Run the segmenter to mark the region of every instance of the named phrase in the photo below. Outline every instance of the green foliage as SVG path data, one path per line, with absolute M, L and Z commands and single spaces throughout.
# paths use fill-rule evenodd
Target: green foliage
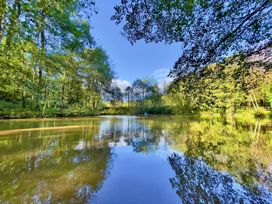
M 118 3 L 115 7 L 115 14 L 111 17 L 116 23 L 123 25 L 123 34 L 132 44 L 140 40 L 144 40 L 148 43 L 153 42 L 180 43 L 181 49 L 181 54 L 170 73 L 175 80 L 179 80 L 185 75 L 192 72 L 197 72 L 214 63 L 219 63 L 227 56 L 231 56 L 235 53 L 253 53 L 261 48 L 265 48 L 271 46 L 271 20 L 272 0 L 246 0 L 248 1 L 235 0 L 153 0 L 149 1 L 143 0 L 126 0 Z
M 269 77 L 268 75 L 268 80 L 267 80 L 268 82 L 265 86 L 265 93 L 267 101 L 270 105 L 270 109 L 272 110 L 272 73 Z
M 109 109 L 104 112 L 108 114 L 114 113 L 112 114 L 142 114 L 146 113 L 151 114 L 170 114 L 171 110 L 168 105 L 163 102 L 163 93 L 160 89 L 157 84 L 150 80 L 136 79 L 131 86 L 126 87 L 123 94 L 119 88 L 113 87 L 110 91 L 110 98 L 108 99 L 112 104 L 115 110 Z M 120 103 L 121 101 L 125 102 L 120 104 Z M 117 105 L 116 102 L 119 102 Z
M 271 69 L 265 67 L 257 63 L 249 63 L 240 57 L 239 56 L 230 59 L 226 59 L 223 63 L 209 66 L 197 74 L 193 73 L 183 77 L 179 82 L 176 82 L 171 85 L 169 94 L 166 98 L 168 103 L 173 105 L 177 112 L 178 113 L 195 113 L 198 111 L 210 111 L 220 113 L 233 115 L 240 109 L 247 107 L 253 106 L 255 112 L 254 114 L 259 117 L 265 115 L 267 111 L 265 111 L 263 107 L 269 107 L 271 92 L 270 94 L 271 82 L 271 78 L 272 74 Z
M 17 0 L 13 1 L 3 1 L 0 14 L 0 100 L 8 102 L 12 104 L 21 104 L 22 111 L 17 107 L 16 109 L 20 112 L 28 111 L 33 112 L 33 116 L 59 116 L 75 115 L 78 110 L 78 115 L 87 114 L 96 114 L 101 106 L 102 96 L 109 86 L 113 75 L 108 61 L 108 57 L 103 49 L 94 47 L 94 42 L 90 32 L 90 26 L 88 20 L 93 10 L 94 2 L 85 0 L 73 1 L 60 1 L 52 0 L 46 1 L 42 0 L 26 2 L 23 0 Z M 4 116 L 9 115 L 15 117 L 11 109 L 6 108 Z M 74 107 L 78 107 L 75 111 Z
M 111 87 L 109 91 L 108 90 L 109 94 L 109 98 L 108 99 L 113 106 L 117 105 L 115 104 L 122 101 L 123 99 L 123 94 L 120 88 L 118 87 Z

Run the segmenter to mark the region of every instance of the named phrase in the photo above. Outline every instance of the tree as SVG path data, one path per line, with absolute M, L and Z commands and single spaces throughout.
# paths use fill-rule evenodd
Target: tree
M 125 88 L 125 94 L 127 97 L 128 108 L 130 105 L 130 103 L 132 99 L 133 89 L 131 86 L 129 86 Z
M 226 58 L 222 63 L 210 65 L 202 70 L 198 73 L 191 73 L 181 78 L 178 83 L 172 83 L 169 94 L 171 102 L 183 113 L 185 113 L 189 110 L 192 112 L 196 110 L 201 111 L 214 111 L 223 113 L 227 112 L 232 114 L 231 115 L 235 114 L 236 110 L 246 106 L 250 106 L 252 104 L 256 113 L 260 112 L 260 106 L 267 107 L 269 103 L 266 96 L 269 96 L 269 91 L 271 76 L 271 64 L 269 63 L 249 62 L 248 58 L 244 58 L 243 56 L 236 56 L 231 58 Z
M 182 43 L 182 52 L 174 67 L 170 72 L 170 76 L 178 80 L 183 76 L 191 72 L 198 71 L 213 63 L 221 62 L 225 57 L 234 53 L 244 53 L 253 52 L 272 45 L 271 37 L 272 31 L 271 21 L 272 15 L 272 0 L 262 0 L 258 1 L 254 0 L 243 1 L 237 0 L 230 0 L 226 1 L 222 0 L 193 0 L 178 1 L 164 0 L 152 1 L 140 0 L 136 1 L 132 0 L 125 0 L 115 7 L 115 14 L 111 17 L 117 24 L 124 23 L 123 29 L 125 37 L 132 43 L 142 39 L 148 42 Z
M 120 88 L 115 86 L 113 87 L 111 87 L 109 91 L 109 99 L 108 99 L 113 106 L 116 106 L 117 103 L 122 101 L 123 99 L 123 94 Z
M 133 89 L 134 96 L 136 101 L 141 102 L 141 108 L 144 109 L 145 107 L 145 101 L 147 94 L 148 90 L 148 86 L 147 81 L 142 80 L 138 79 L 134 81 L 132 85 Z
M 134 92 L 135 95 L 140 97 L 137 99 L 142 102 L 144 106 L 144 102 L 148 89 L 148 83 L 147 85 L 146 81 L 138 79 L 134 81 L 132 85 Z
M 153 108 L 159 107 L 162 103 L 162 93 L 161 95 L 160 90 L 157 84 L 153 85 L 152 85 L 148 87 L 149 93 L 150 91 L 148 98 L 147 96 L 147 100 L 149 100 Z
M 102 101 L 102 96 L 107 93 L 110 87 L 111 79 L 112 81 L 113 74 L 110 68 L 110 65 L 108 60 L 108 56 L 106 55 L 105 51 L 100 48 L 97 48 L 92 50 L 90 49 L 86 49 L 83 53 L 83 61 L 81 64 L 81 68 L 82 68 L 80 73 L 82 76 L 84 80 L 84 85 L 86 89 L 87 93 L 87 100 L 90 104 L 92 108 L 92 110 L 97 111 L 97 110 L 99 106 Z
M 30 109 L 44 115 L 48 112 L 52 112 L 63 115 L 67 109 L 71 109 L 74 107 L 79 107 L 93 113 L 98 110 L 102 100 L 102 96 L 110 86 L 111 80 L 113 75 L 110 66 L 107 55 L 103 49 L 96 47 L 90 32 L 90 27 L 89 20 L 94 10 L 94 1 L 86 0 L 70 0 L 66 1 L 48 0 L 29 1 L 21 0 L 16 0 L 12 1 L 1 1 L 0 18 L 0 100 L 11 102 L 15 104 L 21 100 L 23 109 Z

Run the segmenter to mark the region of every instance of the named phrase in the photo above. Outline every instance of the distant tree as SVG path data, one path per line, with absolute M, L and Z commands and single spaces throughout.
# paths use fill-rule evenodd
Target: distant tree
M 135 95 L 142 104 L 142 108 L 144 108 L 145 104 L 145 99 L 147 95 L 148 90 L 148 86 L 147 81 L 142 80 L 138 79 L 134 81 L 132 85 L 134 93 L 134 97 Z
M 160 106 L 162 103 L 162 93 L 161 95 L 160 90 L 157 84 L 150 86 L 149 89 L 149 93 L 150 91 L 148 98 L 150 100 L 153 107 L 154 108 Z
M 125 94 L 127 97 L 128 108 L 130 105 L 130 103 L 132 99 L 131 100 L 133 92 L 133 88 L 130 86 L 129 86 L 125 88 Z
M 125 0 L 115 7 L 115 14 L 111 17 L 118 24 L 122 23 L 125 37 L 132 43 L 142 39 L 148 42 L 182 43 L 181 50 L 181 55 L 169 75 L 177 80 L 188 73 L 201 70 L 211 64 L 222 61 L 225 57 L 234 53 L 244 53 L 253 52 L 272 45 L 271 37 L 272 33 L 272 0 L 266 0 L 189 0 L 179 1 L 167 0 Z
M 115 86 L 113 87 L 111 87 L 108 93 L 109 97 L 109 99 L 108 99 L 113 106 L 117 106 L 115 105 L 119 102 L 122 102 L 123 98 L 123 94 L 120 88 Z

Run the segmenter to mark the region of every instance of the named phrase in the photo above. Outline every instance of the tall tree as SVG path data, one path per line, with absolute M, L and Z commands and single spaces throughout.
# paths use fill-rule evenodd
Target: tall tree
M 133 93 L 133 88 L 130 86 L 129 86 L 125 88 L 125 94 L 127 97 L 128 108 L 129 107 L 130 107 L 131 98 Z
M 123 94 L 120 88 L 115 86 L 114 86 L 110 88 L 109 93 L 109 100 L 113 106 L 116 106 L 117 103 L 122 101 L 123 99 Z

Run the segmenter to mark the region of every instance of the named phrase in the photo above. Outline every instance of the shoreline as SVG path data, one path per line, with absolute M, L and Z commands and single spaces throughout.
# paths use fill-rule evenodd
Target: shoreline
M 50 116 L 50 115 L 41 116 L 39 115 L 25 115 L 21 117 L 20 118 L 21 114 L 11 115 L 1 115 L 0 113 L 0 121 L 11 120 L 30 120 L 41 119 L 45 120 L 58 119 L 73 119 L 73 120 L 93 117 L 93 118 L 101 116 L 116 116 L 120 115 L 125 116 L 137 116 L 148 117 L 165 116 L 190 117 L 211 118 L 233 118 L 235 119 L 243 117 L 243 118 L 260 119 L 272 119 L 272 112 L 267 112 L 259 116 L 251 112 L 244 111 L 244 112 L 237 113 L 233 115 L 230 115 L 226 113 L 222 114 L 223 113 L 206 112 L 202 112 L 195 114 L 187 114 L 189 113 L 183 114 L 150 114 L 146 115 L 142 114 L 124 114 L 120 113 L 112 114 L 103 113 L 97 114 L 83 114 L 75 115 L 75 114 L 59 116 L 57 115 Z

